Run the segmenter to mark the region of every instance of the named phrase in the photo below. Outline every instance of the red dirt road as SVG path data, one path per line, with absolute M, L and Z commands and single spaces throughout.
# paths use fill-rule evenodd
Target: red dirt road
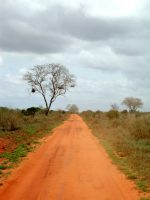
M 116 166 L 111 163 L 111 161 L 103 148 L 92 134 L 81 118 L 77 115 L 72 115 L 66 122 L 55 130 L 53 135 L 46 138 L 36 152 L 30 154 L 12 174 L 0 189 L 0 200 L 139 200 L 139 195 L 133 183 L 125 178 L 125 177 L 121 172 L 117 170 Z

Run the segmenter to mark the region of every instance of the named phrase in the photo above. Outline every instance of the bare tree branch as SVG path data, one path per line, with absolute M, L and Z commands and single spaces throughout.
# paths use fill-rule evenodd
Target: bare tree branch
M 57 97 L 65 94 L 69 89 L 70 88 L 75 86 L 75 79 L 74 75 L 70 74 L 68 70 L 65 66 L 58 64 L 50 64 L 46 65 L 38 65 L 33 68 L 28 72 L 24 75 L 24 80 L 34 89 L 33 91 L 40 93 L 43 97 L 45 103 L 46 109 L 47 115 L 49 111 L 53 102 L 57 99 Z

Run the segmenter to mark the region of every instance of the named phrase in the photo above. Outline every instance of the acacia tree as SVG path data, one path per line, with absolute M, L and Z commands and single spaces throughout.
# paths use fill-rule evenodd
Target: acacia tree
M 118 105 L 114 103 L 115 104 L 111 104 L 111 110 L 119 111 L 117 110 L 119 110 L 119 106 Z
M 44 100 L 46 108 L 45 114 L 48 115 L 50 109 L 52 104 L 57 98 L 59 96 L 63 95 L 67 92 L 70 87 L 74 87 L 75 85 L 75 79 L 74 75 L 70 74 L 68 70 L 65 66 L 58 64 L 48 64 L 44 65 L 39 65 L 35 66 L 23 76 L 24 80 L 32 87 L 32 93 L 37 92 L 41 94 Z
M 129 112 L 135 112 L 137 109 L 142 107 L 143 105 L 143 103 L 141 99 L 132 97 L 129 97 L 125 98 L 122 102 L 122 104 L 126 106 L 129 110 Z
M 78 113 L 79 111 L 79 109 L 77 105 L 73 104 L 71 105 L 70 103 L 66 108 L 69 112 L 74 113 Z

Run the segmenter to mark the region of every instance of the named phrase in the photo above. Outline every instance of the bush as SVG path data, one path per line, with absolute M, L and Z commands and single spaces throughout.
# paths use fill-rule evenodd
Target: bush
M 113 119 L 119 118 L 119 112 L 116 110 L 110 110 L 110 111 L 106 113 L 106 115 L 110 120 Z
M 129 128 L 131 135 L 132 136 L 136 139 L 138 140 L 141 139 L 150 139 L 150 122 L 149 118 L 145 117 L 140 117 L 136 119 L 134 120 L 136 121 L 133 121 Z
M 9 131 L 18 130 L 16 129 L 20 128 L 21 120 L 21 113 L 20 115 L 19 111 L 14 110 L 6 108 L 0 108 L 0 129 Z
M 120 112 L 123 114 L 127 114 L 128 112 L 126 109 Z
M 38 107 L 29 107 L 31 108 L 27 108 L 25 111 L 23 108 L 22 112 L 24 115 L 29 116 L 34 116 L 36 112 L 40 111 L 41 109 Z

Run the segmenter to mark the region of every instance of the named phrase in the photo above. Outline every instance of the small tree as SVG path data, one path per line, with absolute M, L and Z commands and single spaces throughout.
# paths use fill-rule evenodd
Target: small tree
M 79 108 L 76 106 L 78 105 L 72 104 L 73 105 L 69 104 L 66 109 L 70 112 L 73 113 L 78 113 L 79 112 Z
M 115 110 L 118 111 L 119 110 L 119 106 L 116 104 L 111 104 L 111 110 Z
M 129 110 L 129 112 L 133 112 L 137 111 L 137 109 L 142 107 L 143 105 L 143 103 L 141 99 L 132 97 L 129 97 L 125 98 L 122 102 L 122 104 L 126 106 Z
M 26 82 L 32 87 L 32 91 L 33 93 L 37 92 L 41 94 L 44 100 L 46 108 L 46 110 L 45 114 L 48 115 L 50 109 L 52 104 L 57 98 L 59 96 L 63 95 L 67 92 L 70 87 L 74 87 L 75 85 L 75 80 L 74 75 L 70 74 L 68 70 L 65 66 L 58 64 L 48 64 L 46 65 L 38 65 L 34 67 L 28 72 L 23 77 Z

